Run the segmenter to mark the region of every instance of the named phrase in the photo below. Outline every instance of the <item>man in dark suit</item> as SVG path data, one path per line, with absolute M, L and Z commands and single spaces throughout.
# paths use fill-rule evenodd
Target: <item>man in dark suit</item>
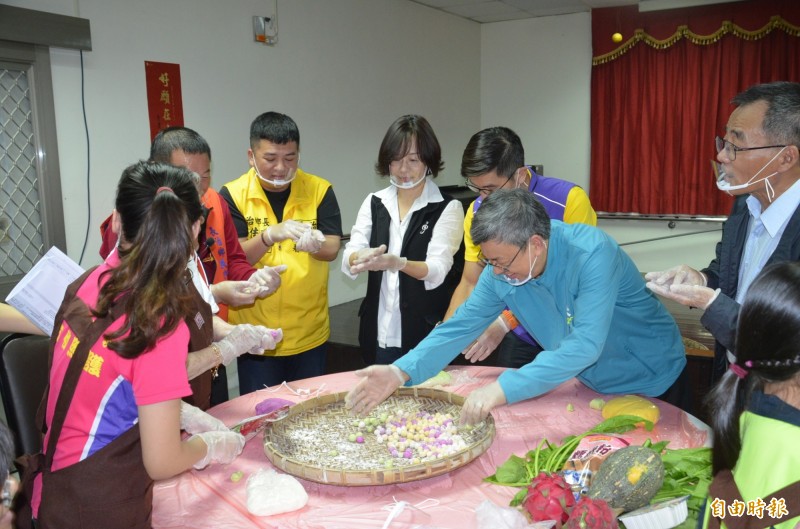
M 731 213 L 723 228 L 722 240 L 717 244 L 715 259 L 701 272 L 684 265 L 664 271 L 646 273 L 647 286 L 656 293 L 687 306 L 704 309 L 700 322 L 715 336 L 716 344 L 712 381 L 716 381 L 735 359 L 735 331 L 741 302 L 751 282 L 767 264 L 790 260 L 800 260 L 800 156 L 800 83 L 776 82 L 752 86 L 733 98 L 732 103 L 737 106 L 729 118 L 724 138 L 716 137 L 717 157 L 717 188 L 737 197 Z

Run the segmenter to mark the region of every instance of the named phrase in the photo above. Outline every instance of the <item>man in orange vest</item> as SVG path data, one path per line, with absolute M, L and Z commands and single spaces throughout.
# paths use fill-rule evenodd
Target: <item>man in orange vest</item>
M 219 309 L 216 315 L 227 321 L 227 305 L 236 306 L 252 304 L 256 298 L 262 298 L 274 292 L 281 284 L 280 274 L 286 267 L 267 267 L 257 270 L 250 265 L 241 247 L 228 205 L 210 185 L 211 150 L 205 139 L 194 130 L 178 126 L 163 129 L 156 135 L 151 146 L 150 160 L 185 167 L 199 175 L 199 184 L 206 221 L 200 237 L 198 252 L 202 266 L 199 271 L 205 276 Z M 110 228 L 110 216 L 101 226 L 102 243 L 99 254 L 105 259 L 117 244 L 117 238 Z M 218 376 L 214 381 L 212 404 L 225 401 L 228 397 L 225 365 L 219 367 Z

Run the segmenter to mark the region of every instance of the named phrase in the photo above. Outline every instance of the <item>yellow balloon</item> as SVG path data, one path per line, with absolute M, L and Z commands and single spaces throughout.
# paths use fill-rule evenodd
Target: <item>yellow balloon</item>
M 612 41 L 616 43 L 618 43 L 622 41 L 623 39 L 623 37 L 621 33 L 617 32 L 612 35 Z

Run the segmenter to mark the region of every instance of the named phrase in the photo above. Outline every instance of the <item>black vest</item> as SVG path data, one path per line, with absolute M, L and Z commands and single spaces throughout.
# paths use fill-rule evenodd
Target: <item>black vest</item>
M 464 260 L 464 241 L 454 256 L 454 263 L 443 282 L 437 289 L 425 290 L 424 282 L 401 272 L 399 276 L 399 299 L 401 318 L 401 348 L 404 353 L 416 346 L 444 316 L 453 292 L 461 278 Z M 412 261 L 425 261 L 434 227 L 445 208 L 453 198 L 443 193 L 443 201 L 430 203 L 412 214 L 401 247 L 400 255 Z M 359 342 L 364 360 L 369 366 L 375 362 L 378 332 L 377 328 L 381 286 L 383 271 L 369 272 L 367 292 L 359 310 L 360 323 Z M 391 221 L 389 213 L 378 197 L 373 195 L 371 203 L 372 229 L 369 246 L 374 249 L 384 243 L 388 246 Z

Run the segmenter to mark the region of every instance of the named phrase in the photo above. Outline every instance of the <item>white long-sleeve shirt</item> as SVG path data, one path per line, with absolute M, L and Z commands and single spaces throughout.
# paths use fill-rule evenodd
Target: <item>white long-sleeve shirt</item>
M 389 213 L 391 220 L 389 242 L 386 253 L 399 255 L 404 237 L 413 213 L 433 202 L 440 202 L 444 199 L 438 187 L 428 177 L 421 194 L 415 201 L 402 222 L 400 219 L 396 188 L 391 186 L 367 196 L 359 210 L 356 222 L 352 229 L 350 239 L 343 250 L 342 267 L 343 273 L 354 280 L 358 275 L 350 273 L 349 256 L 359 250 L 370 247 L 370 240 L 372 229 L 371 201 L 373 195 L 379 198 Z M 459 248 L 463 235 L 463 226 L 464 216 L 463 207 L 459 201 L 453 199 L 445 208 L 434 227 L 430 242 L 428 246 L 425 262 L 428 268 L 428 273 L 423 279 L 426 290 L 431 290 L 441 285 L 453 264 L 453 256 Z M 400 347 L 402 342 L 401 331 L 401 316 L 399 306 L 399 272 L 386 271 L 383 272 L 378 317 L 378 346 L 383 347 Z

